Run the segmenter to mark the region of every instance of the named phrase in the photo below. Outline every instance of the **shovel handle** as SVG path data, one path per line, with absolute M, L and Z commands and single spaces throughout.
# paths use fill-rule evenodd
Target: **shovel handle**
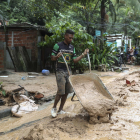
M 60 51 L 62 55 L 62 57 L 64 61 L 67 68 L 67 70 L 70 77 L 70 73 L 68 65 L 61 51 Z
M 89 54 L 88 52 L 87 55 L 89 63 L 89 72 L 91 72 L 91 64 Z

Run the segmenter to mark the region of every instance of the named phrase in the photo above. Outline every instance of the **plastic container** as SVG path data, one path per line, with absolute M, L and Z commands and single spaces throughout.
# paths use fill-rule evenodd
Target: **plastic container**
M 45 69 L 43 69 L 42 72 L 43 75 L 49 75 L 50 73 L 50 71 Z
M 24 76 L 20 79 L 25 80 L 28 78 L 25 76 Z

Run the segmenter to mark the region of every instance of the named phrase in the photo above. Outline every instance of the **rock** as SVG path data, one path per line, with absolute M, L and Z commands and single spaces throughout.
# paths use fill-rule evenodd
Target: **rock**
M 119 131 L 121 131 L 122 127 L 121 125 L 115 125 L 111 127 L 110 130 Z
M 117 99 L 116 101 L 116 105 L 120 106 L 124 106 L 124 104 L 123 99 Z
M 127 99 L 128 95 L 129 94 L 127 94 L 123 96 L 123 99 Z

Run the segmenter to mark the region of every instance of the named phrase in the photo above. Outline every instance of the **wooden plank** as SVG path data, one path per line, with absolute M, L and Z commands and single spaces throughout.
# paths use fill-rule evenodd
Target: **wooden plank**
M 30 58 L 26 49 L 25 46 L 21 46 L 23 47 L 19 47 L 19 49 L 21 56 L 23 68 L 23 70 L 27 72 L 27 71 L 31 71 L 31 63 Z
M 19 46 L 21 47 L 8 47 L 11 54 L 11 56 L 14 62 L 16 69 L 18 72 L 23 71 L 27 72 L 30 71 L 31 71 L 31 62 L 27 51 L 25 47 L 21 46 L 23 47 Z
M 14 66 L 16 70 L 16 71 L 20 71 L 19 68 L 18 60 L 17 55 L 15 52 L 15 48 L 13 47 L 7 47 L 9 51 L 9 53 L 13 62 Z

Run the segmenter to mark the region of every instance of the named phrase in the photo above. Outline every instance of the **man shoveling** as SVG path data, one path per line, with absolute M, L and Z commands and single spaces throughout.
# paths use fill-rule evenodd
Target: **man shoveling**
M 70 65 L 72 59 L 74 63 L 76 63 L 82 59 L 89 51 L 89 49 L 85 49 L 85 51 L 78 57 L 76 57 L 75 49 L 73 45 L 69 44 L 72 42 L 74 36 L 74 32 L 72 30 L 68 29 L 69 30 L 66 30 L 64 37 L 64 41 L 58 43 L 54 45 L 52 52 L 51 60 L 54 61 L 56 61 L 56 78 L 58 90 L 56 95 L 53 107 L 51 111 L 52 117 L 56 117 L 57 115 L 57 108 L 56 108 L 59 101 L 61 98 L 61 103 L 58 112 L 58 114 L 65 114 L 65 112 L 63 110 L 64 105 L 66 101 L 68 93 L 72 93 L 73 91 L 73 89 L 70 83 L 68 78 L 69 76 L 65 63 L 62 57 L 62 53 L 67 63 L 70 70 L 71 70 Z

